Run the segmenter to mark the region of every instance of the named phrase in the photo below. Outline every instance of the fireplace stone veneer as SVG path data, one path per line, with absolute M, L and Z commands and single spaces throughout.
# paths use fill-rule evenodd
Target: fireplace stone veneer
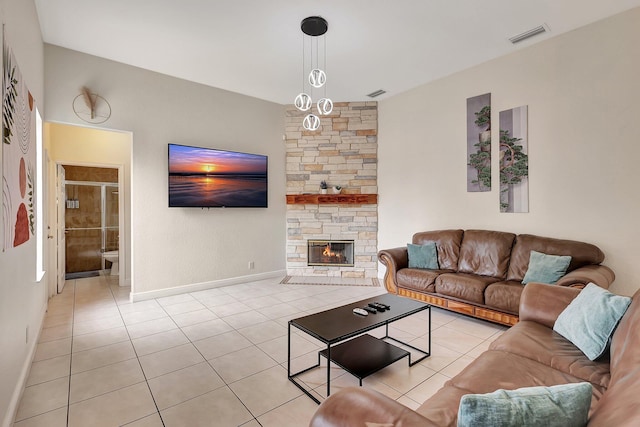
M 333 113 L 321 118 L 321 127 L 316 131 L 305 131 L 301 125 L 304 114 L 292 106 L 287 107 L 285 115 L 287 220 L 287 235 L 286 266 L 288 276 L 353 278 L 360 279 L 376 279 L 378 274 L 377 247 L 378 215 L 377 210 L 377 102 L 353 102 L 349 103 L 335 103 Z M 308 259 L 307 240 L 353 240 L 353 265 L 312 265 Z M 324 180 L 331 186 L 338 185 L 343 187 L 342 194 L 319 196 L 319 183 Z

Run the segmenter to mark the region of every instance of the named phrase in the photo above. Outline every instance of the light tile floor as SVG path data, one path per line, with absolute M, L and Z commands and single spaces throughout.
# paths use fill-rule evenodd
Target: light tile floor
M 68 281 L 63 293 L 51 299 L 26 388 L 16 415 L 14 427 L 111 426 L 150 427 L 197 426 L 298 427 L 307 425 L 317 405 L 287 380 L 287 323 L 290 319 L 384 293 L 384 288 L 356 286 L 281 285 L 277 279 L 248 283 L 134 303 L 129 302 L 129 288 L 121 288 L 109 275 Z M 434 308 L 432 312 L 432 356 L 409 369 L 404 359 L 365 379 L 362 385 L 379 391 L 414 409 L 473 360 L 506 328 Z M 423 349 L 427 346 L 426 311 L 392 324 L 390 334 Z M 321 343 L 294 328 L 292 336 L 292 369 L 298 370 L 316 363 Z M 322 399 L 326 394 L 326 361 L 322 367 L 298 377 Z M 337 367 L 331 366 L 332 393 L 342 387 L 358 385 L 357 379 Z

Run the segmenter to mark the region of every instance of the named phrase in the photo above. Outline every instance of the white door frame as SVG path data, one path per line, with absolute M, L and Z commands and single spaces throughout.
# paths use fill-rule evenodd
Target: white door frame
M 46 223 L 46 251 L 45 251 L 47 286 L 47 299 L 57 294 L 57 240 L 56 236 L 57 232 L 57 215 L 53 215 L 56 211 L 56 179 L 52 179 L 53 174 L 52 169 L 52 164 L 48 149 L 43 150 L 44 156 L 44 171 L 45 175 L 44 185 L 45 191 L 43 201 L 46 207 L 43 211 L 45 215 Z
M 61 164 L 56 164 L 56 238 L 57 245 L 56 258 L 56 280 L 57 286 L 56 291 L 58 294 L 62 292 L 65 285 L 66 265 L 66 228 L 65 224 L 66 206 L 66 201 L 65 174 L 65 170 Z

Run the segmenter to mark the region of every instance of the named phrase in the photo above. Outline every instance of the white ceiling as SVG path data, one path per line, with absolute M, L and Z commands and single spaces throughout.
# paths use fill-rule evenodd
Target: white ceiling
M 326 35 L 327 79 L 326 95 L 335 101 L 368 101 L 367 94 L 379 89 L 388 91 L 379 100 L 626 10 L 640 6 L 640 0 L 306 0 L 35 0 L 45 42 L 207 85 L 283 104 L 290 104 L 302 88 L 302 43 L 301 20 L 308 16 L 321 15 L 329 22 L 329 29 Z M 515 45 L 510 44 L 508 38 L 545 23 L 551 31 Z

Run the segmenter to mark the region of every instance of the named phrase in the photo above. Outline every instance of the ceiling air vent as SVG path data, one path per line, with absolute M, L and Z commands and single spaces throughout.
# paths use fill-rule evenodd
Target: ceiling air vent
M 386 93 L 386 91 L 381 89 L 378 90 L 366 95 L 367 96 L 371 98 L 374 98 Z
M 509 41 L 514 44 L 518 43 L 522 41 L 537 35 L 548 31 L 547 25 L 541 25 L 531 29 L 522 33 L 509 38 Z

